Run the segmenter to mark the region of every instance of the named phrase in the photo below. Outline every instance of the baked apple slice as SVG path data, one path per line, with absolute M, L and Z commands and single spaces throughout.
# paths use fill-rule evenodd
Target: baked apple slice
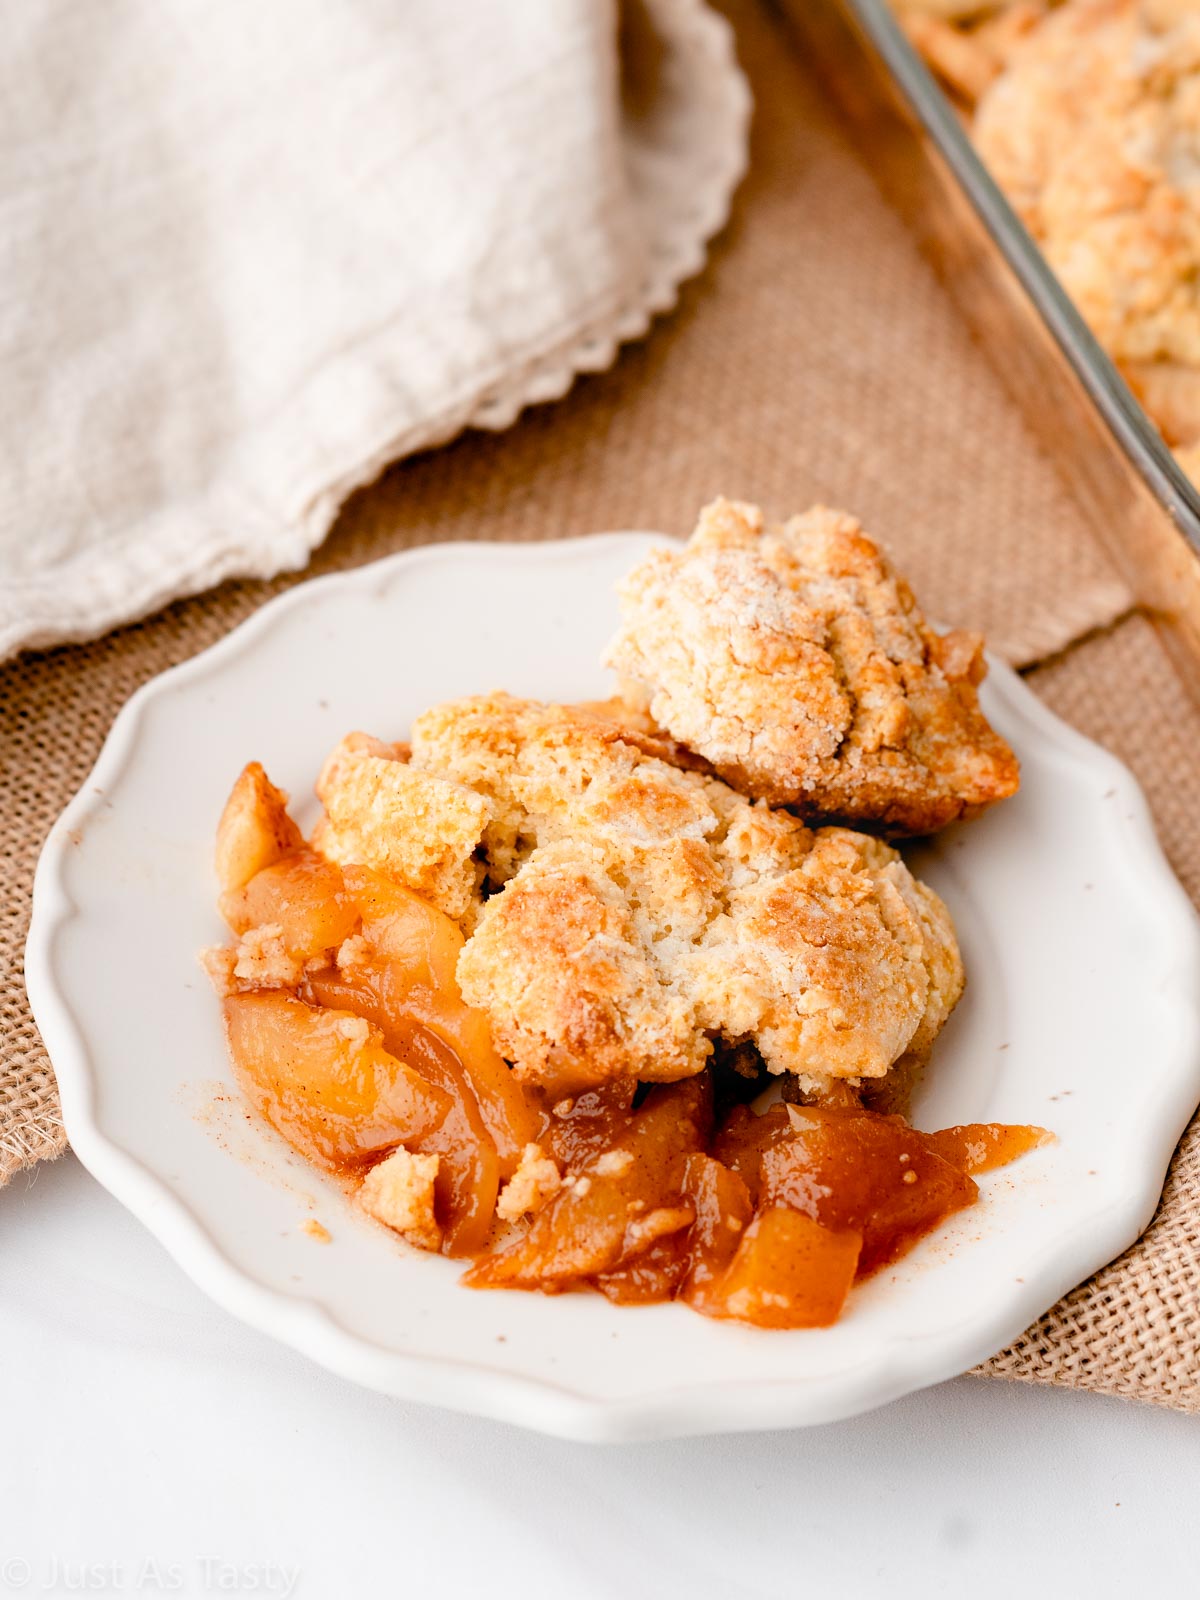
M 984 1173 L 1003 1166 L 1031 1151 L 1054 1141 L 1055 1136 L 1046 1129 L 1031 1125 L 969 1124 L 950 1127 L 921 1137 L 926 1146 L 964 1172 L 970 1174 Z
M 302 985 L 301 995 L 313 1004 L 356 1015 L 378 1029 L 388 1049 L 446 1096 L 450 1106 L 439 1126 L 418 1139 L 404 1141 L 411 1151 L 441 1156 L 435 1186 L 435 1206 L 443 1231 L 443 1253 L 455 1256 L 473 1255 L 485 1247 L 493 1219 L 501 1175 L 497 1151 L 466 1073 L 456 1053 L 436 1034 L 411 1018 L 403 1008 L 408 987 L 402 969 L 390 962 L 343 973 L 333 969 L 311 973 Z
M 658 1239 L 641 1254 L 608 1272 L 597 1274 L 592 1280 L 596 1288 L 614 1303 L 624 1305 L 657 1303 L 669 1300 L 676 1296 L 687 1274 L 688 1260 L 685 1234 L 678 1232 Z
M 855 1278 L 862 1236 L 854 1231 L 834 1231 L 787 1207 L 769 1206 L 759 1210 L 740 1241 L 729 1267 L 719 1277 L 688 1297 L 693 1308 L 713 1317 L 732 1318 L 765 1328 L 792 1329 L 829 1326 L 837 1320 Z
M 596 1287 L 617 1303 L 645 1303 L 670 1299 L 677 1295 L 700 1309 L 706 1289 L 720 1279 L 733 1260 L 754 1211 L 746 1186 L 735 1172 L 701 1152 L 686 1157 L 682 1181 L 682 1202 L 694 1212 L 691 1228 L 663 1237 L 627 1263 L 595 1278 Z
M 385 1050 L 382 1035 L 363 1018 L 346 1011 L 316 1009 L 283 992 L 232 994 L 224 1000 L 224 1015 L 231 1056 L 245 1095 L 252 1106 L 304 1155 L 336 1171 L 364 1163 L 398 1145 L 433 1134 L 451 1110 L 451 1097 Z
M 484 1120 L 500 1158 L 502 1176 L 511 1176 L 526 1144 L 537 1138 L 537 1119 L 507 1064 L 493 1048 L 488 1020 L 483 1013 L 467 1006 L 461 997 L 456 976 L 457 959 L 465 941 L 455 921 L 419 895 L 375 871 L 358 865 L 344 868 L 346 887 L 361 912 L 363 937 L 388 968 L 386 987 L 390 1004 L 407 1018 L 419 1021 L 441 1037 L 457 1055 L 474 1090 Z
M 732 1263 L 753 1216 L 753 1204 L 745 1183 L 736 1172 L 708 1155 L 696 1154 L 688 1158 L 684 1176 L 684 1193 L 695 1211 L 695 1221 L 688 1240 L 688 1273 L 682 1297 L 701 1310 L 707 1291 L 719 1281 Z
M 930 1139 L 897 1117 L 813 1107 L 789 1108 L 790 1136 L 765 1149 L 760 1160 L 760 1206 L 786 1206 L 835 1231 L 861 1233 L 862 1247 L 857 1269 L 861 1277 L 896 1259 L 951 1215 L 976 1201 L 979 1192 L 971 1177 L 930 1148 Z
M 695 1215 L 682 1190 L 685 1158 L 701 1148 L 711 1119 L 711 1086 L 706 1075 L 654 1089 L 630 1120 L 627 1137 L 592 1160 L 534 1218 L 525 1236 L 502 1252 L 482 1258 L 463 1277 L 468 1286 L 558 1290 L 579 1279 L 591 1279 L 625 1265 L 660 1240 L 689 1229 Z
M 287 813 L 288 796 L 271 783 L 259 762 L 247 764 L 235 783 L 218 824 L 215 851 L 216 872 L 222 893 L 239 890 L 263 868 L 304 844 L 299 828 Z
M 221 911 L 232 930 L 240 936 L 253 928 L 278 927 L 283 947 L 300 962 L 317 959 L 338 948 L 359 926 L 358 906 L 348 892 L 339 868 L 311 850 L 298 849 L 260 869 L 244 886 L 221 896 Z

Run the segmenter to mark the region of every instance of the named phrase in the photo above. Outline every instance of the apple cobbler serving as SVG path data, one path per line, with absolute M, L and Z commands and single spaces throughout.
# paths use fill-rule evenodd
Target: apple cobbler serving
M 904 1095 L 963 990 L 964 969 L 948 909 L 886 839 L 972 815 L 1017 789 L 1017 761 L 979 711 L 980 641 L 930 629 L 907 586 L 853 518 L 820 508 L 770 529 L 755 508 L 721 501 L 706 509 L 687 547 L 651 554 L 622 585 L 623 622 L 610 650 L 622 697 L 564 706 L 493 692 L 432 706 L 399 743 L 352 732 L 327 757 L 315 784 L 322 814 L 306 839 L 260 765 L 239 776 L 217 830 L 220 908 L 234 938 L 203 956 L 222 1001 L 230 1055 L 248 1103 L 305 1157 L 339 1177 L 363 1210 L 419 1248 L 469 1260 L 467 1285 L 554 1291 L 590 1287 L 621 1303 L 679 1299 L 707 1315 L 786 1329 L 835 1321 L 852 1286 L 978 1197 L 973 1175 L 1012 1159 L 1043 1140 L 1041 1129 L 981 1125 L 920 1133 L 903 1116 Z

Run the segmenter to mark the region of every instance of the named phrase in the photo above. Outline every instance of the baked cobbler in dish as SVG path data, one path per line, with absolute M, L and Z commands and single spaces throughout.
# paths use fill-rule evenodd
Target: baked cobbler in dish
M 1084 317 L 1193 477 L 1200 473 L 1200 9 L 1189 0 L 897 0 L 914 42 L 966 109 L 978 151 Z

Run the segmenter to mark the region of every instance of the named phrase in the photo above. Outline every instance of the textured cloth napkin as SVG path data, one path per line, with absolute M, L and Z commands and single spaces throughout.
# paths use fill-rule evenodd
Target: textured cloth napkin
M 451 3 L 440 0 L 174 0 L 45 0 L 7 8 L 0 62 L 0 652 L 90 636 L 232 574 L 268 575 L 304 564 L 349 492 L 398 457 L 448 438 L 468 424 L 506 426 L 526 402 L 561 396 L 578 370 L 602 368 L 701 265 L 743 166 L 748 98 L 724 24 L 697 0 L 581 0 Z
M 725 0 L 758 104 L 748 177 L 707 274 L 684 293 L 679 312 L 607 374 L 586 379 L 559 406 L 534 409 L 505 434 L 474 435 L 399 466 L 349 503 L 312 570 L 344 569 L 391 551 L 443 539 L 542 539 L 612 528 L 653 527 L 686 534 L 698 505 L 718 491 L 758 500 L 779 516 L 819 498 L 853 507 L 891 545 L 932 614 L 984 630 L 1055 710 L 1125 759 L 1145 787 L 1164 846 L 1190 895 L 1200 901 L 1200 836 L 1193 813 L 1200 782 L 1200 715 L 1183 692 L 1150 621 L 1131 610 L 1131 597 L 1000 383 L 990 357 L 968 335 L 922 258 L 838 133 L 800 61 L 753 0 Z M 219 639 L 292 579 L 230 585 L 89 646 L 28 655 L 0 670 L 0 853 L 11 879 L 0 901 L 0 1179 L 64 1147 L 53 1075 L 28 1011 L 19 970 L 34 864 L 45 830 L 84 778 L 117 709 L 143 681 Z M 1088 1388 L 1200 1412 L 1200 1121 L 1182 1140 L 1159 1211 L 1145 1236 L 987 1366 L 989 1374 Z

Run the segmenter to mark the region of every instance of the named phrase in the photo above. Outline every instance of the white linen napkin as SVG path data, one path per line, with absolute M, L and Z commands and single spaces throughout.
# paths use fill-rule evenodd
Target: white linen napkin
M 445 440 L 466 426 L 505 427 L 525 404 L 561 395 L 579 370 L 605 367 L 700 266 L 744 166 L 749 99 L 725 24 L 699 0 L 644 0 L 619 37 L 615 0 L 408 0 L 41 0 L 6 8 L 0 56 L 0 652 L 92 636 L 232 574 L 266 575 L 303 564 L 349 492 L 401 455 Z

